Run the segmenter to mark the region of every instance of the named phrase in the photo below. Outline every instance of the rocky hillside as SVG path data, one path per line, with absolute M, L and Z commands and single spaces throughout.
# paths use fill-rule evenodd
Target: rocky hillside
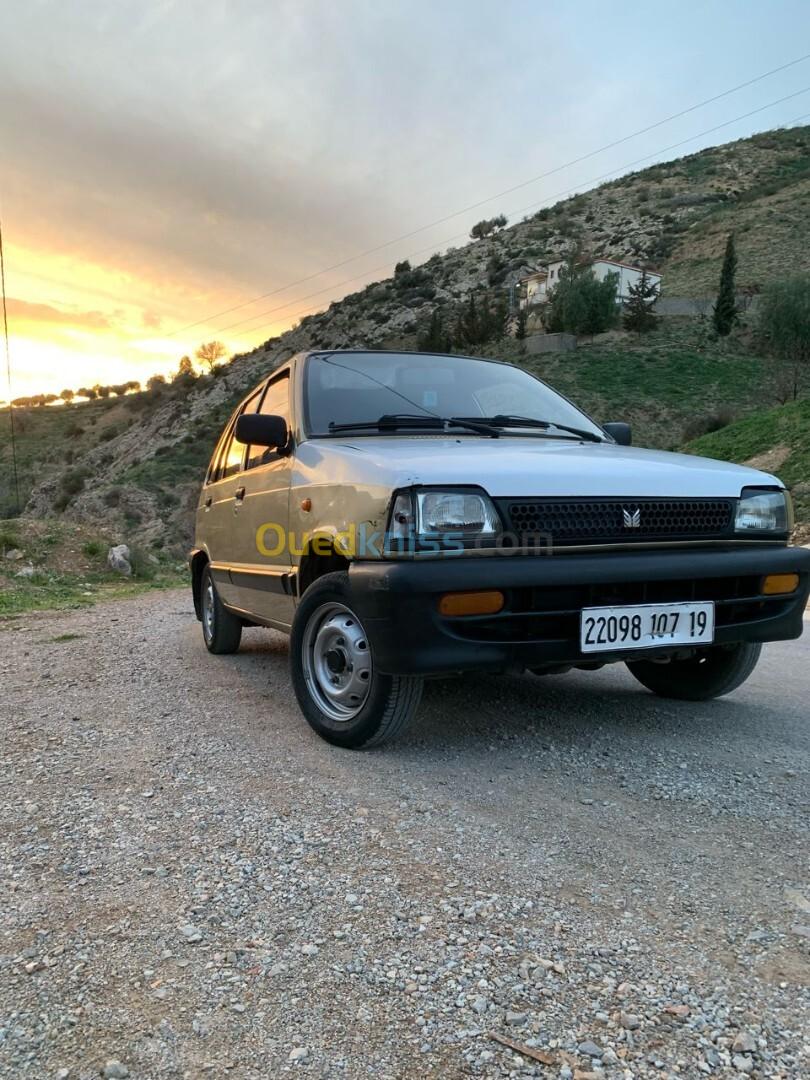
M 66 463 L 59 436 L 49 444 L 50 461 L 39 461 L 26 513 L 39 517 L 60 513 L 75 521 L 103 521 L 120 533 L 154 544 L 183 546 L 188 540 L 191 510 L 202 473 L 217 434 L 235 401 L 268 370 L 298 350 L 314 347 L 412 347 L 435 306 L 459 303 L 473 291 L 501 295 L 528 269 L 573 249 L 655 267 L 663 272 L 664 296 L 702 297 L 714 293 L 727 232 L 736 231 L 739 262 L 737 287 L 754 292 L 771 279 L 810 268 L 810 126 L 769 132 L 643 170 L 545 208 L 487 238 L 433 256 L 419 266 L 400 265 L 394 275 L 331 304 L 324 312 L 306 317 L 294 329 L 228 364 L 218 376 L 200 379 L 192 386 L 122 399 L 112 433 L 90 446 L 80 440 L 72 446 L 73 460 Z M 653 412 L 662 408 L 654 363 L 647 365 L 648 383 L 635 387 L 635 410 L 643 414 L 646 400 Z M 650 440 L 657 445 L 676 445 L 679 432 Z M 81 418 L 93 404 L 71 406 L 72 416 Z M 699 360 L 705 341 L 691 354 Z M 577 396 L 569 376 L 565 389 Z

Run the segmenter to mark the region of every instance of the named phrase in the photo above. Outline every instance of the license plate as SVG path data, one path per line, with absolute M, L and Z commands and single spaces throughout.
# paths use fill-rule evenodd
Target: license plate
M 585 608 L 581 611 L 580 647 L 582 653 L 650 648 L 672 645 L 709 645 L 714 639 L 714 603 L 701 603 L 678 603 L 631 606 Z

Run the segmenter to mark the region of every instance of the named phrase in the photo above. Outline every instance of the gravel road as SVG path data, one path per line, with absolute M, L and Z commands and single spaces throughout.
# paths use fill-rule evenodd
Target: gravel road
M 551 677 L 468 678 L 428 685 L 417 722 L 402 742 L 362 755 L 331 748 L 308 730 L 291 696 L 285 637 L 262 629 L 247 631 L 237 657 L 208 656 L 186 592 L 176 590 L 70 613 L 30 616 L 0 624 L 3 753 L 0 798 L 0 1076 L 35 1078 L 304 1078 L 606 1077 L 810 1077 L 810 889 L 808 882 L 810 639 L 769 647 L 750 682 L 728 700 L 705 705 L 662 702 L 647 693 L 621 668 Z

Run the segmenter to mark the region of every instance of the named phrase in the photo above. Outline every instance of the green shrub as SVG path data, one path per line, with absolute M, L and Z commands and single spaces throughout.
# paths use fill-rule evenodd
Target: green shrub
M 82 551 L 85 556 L 89 558 L 97 558 L 103 554 L 106 546 L 100 540 L 88 540 L 82 546 Z
M 152 580 L 155 576 L 157 567 L 154 561 L 150 559 L 147 552 L 139 546 L 130 544 L 130 565 L 132 566 L 133 576 L 142 580 Z
M 683 433 L 683 442 L 690 442 L 705 435 L 718 431 L 734 422 L 734 411 L 727 407 L 721 407 L 707 414 L 696 416 L 685 425 Z
M 0 551 L 5 551 L 20 547 L 20 542 L 18 536 L 10 529 L 4 528 L 0 530 Z

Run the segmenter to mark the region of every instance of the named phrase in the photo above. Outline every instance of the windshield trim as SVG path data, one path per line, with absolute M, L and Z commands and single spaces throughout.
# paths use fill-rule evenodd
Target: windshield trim
M 599 433 L 603 441 L 610 444 L 615 443 L 613 437 L 587 412 L 566 395 L 532 372 L 508 361 L 460 353 L 427 352 L 403 349 L 392 350 L 378 349 L 323 349 L 307 352 L 301 372 L 302 407 L 302 425 L 305 439 L 331 439 L 343 437 L 378 436 L 381 432 L 320 432 L 314 430 L 311 423 L 308 384 L 309 367 L 311 362 L 318 359 L 328 360 L 334 357 L 381 355 L 426 357 L 431 356 L 473 360 L 517 369 L 543 386 L 568 404 L 591 423 Z M 420 429 L 420 434 L 425 437 L 432 436 L 454 437 L 458 434 L 473 438 L 489 438 L 472 432 L 433 432 Z M 519 437 L 560 438 L 574 440 L 573 436 L 552 434 L 522 428 Z M 501 437 L 513 437 L 513 429 L 500 429 Z

